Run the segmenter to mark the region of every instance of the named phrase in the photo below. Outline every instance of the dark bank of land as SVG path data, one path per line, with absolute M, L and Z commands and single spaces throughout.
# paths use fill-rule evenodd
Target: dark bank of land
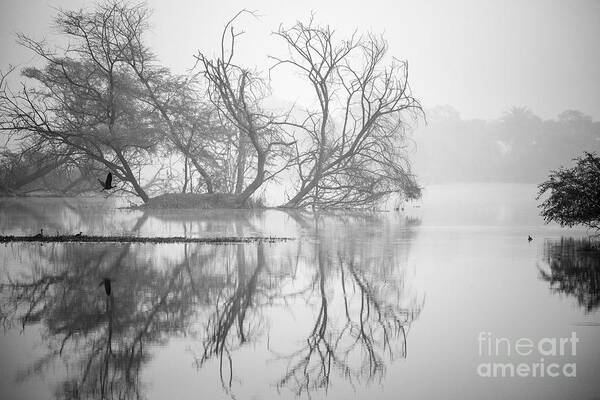
M 207 243 L 211 244 L 228 243 L 238 243 L 267 242 L 271 243 L 292 240 L 292 238 L 265 236 L 239 237 L 206 237 L 202 238 L 180 237 L 151 237 L 129 236 L 101 236 L 76 234 L 76 235 L 38 235 L 28 236 L 18 236 L 12 235 L 4 236 L 0 236 L 0 243 L 21 242 L 35 242 L 46 243 L 63 242 L 86 243 L 149 243 L 154 244 L 177 243 Z
M 218 209 L 253 209 L 266 208 L 262 202 L 251 199 L 241 202 L 238 196 L 225 193 L 167 193 L 152 198 L 142 205 L 133 207 L 140 209 Z

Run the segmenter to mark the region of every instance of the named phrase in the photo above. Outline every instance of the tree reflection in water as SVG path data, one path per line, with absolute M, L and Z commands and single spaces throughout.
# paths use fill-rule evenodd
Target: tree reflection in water
M 57 359 L 67 365 L 63 380 L 55 389 L 57 398 L 144 398 L 144 386 L 140 378 L 141 371 L 151 358 L 150 346 L 167 344 L 169 338 L 189 336 L 198 343 L 194 356 L 197 367 L 206 367 L 211 359 L 217 359 L 222 387 L 231 396 L 235 365 L 235 351 L 251 343 L 257 343 L 269 335 L 273 308 L 307 305 L 314 311 L 311 326 L 298 326 L 296 330 L 304 335 L 302 340 L 291 340 L 281 349 L 269 347 L 274 360 L 286 366 L 285 373 L 272 381 L 278 390 L 286 388 L 299 395 L 328 389 L 334 375 L 354 383 L 383 378 L 387 362 L 406 355 L 407 328 L 418 316 L 423 303 L 412 291 L 404 273 L 410 239 L 414 233 L 409 226 L 389 227 L 373 216 L 351 217 L 334 215 L 314 217 L 297 213 L 291 217 L 311 239 L 273 245 L 253 244 L 212 246 L 206 245 L 143 245 L 73 244 L 13 247 L 25 265 L 30 264 L 26 274 L 12 272 L 2 290 L 1 316 L 6 329 L 41 328 L 49 351 L 19 376 L 23 380 L 41 374 Z M 112 280 L 112 296 L 107 297 L 99 284 L 105 276 Z M 248 227 L 234 226 L 237 231 Z
M 146 343 L 160 343 L 183 329 L 183 322 L 191 317 L 193 310 L 188 300 L 188 288 L 182 284 L 183 265 L 177 265 L 167 271 L 147 267 L 144 261 L 131 257 L 135 250 L 130 246 L 125 246 L 114 253 L 115 246 L 79 245 L 60 246 L 38 247 L 40 262 L 35 264 L 29 279 L 21 278 L 8 285 L 2 313 L 5 324 L 17 321 L 24 327 L 40 322 L 50 351 L 23 374 L 21 379 L 42 371 L 57 358 L 65 359 L 69 371 L 80 371 L 79 376 L 64 381 L 57 390 L 57 398 L 137 398 L 140 392 L 139 371 L 150 356 L 143 351 Z M 106 296 L 99 284 L 107 274 L 113 282 L 111 297 Z M 53 267 L 43 267 L 46 260 Z
M 584 308 L 588 313 L 596 310 L 600 304 L 600 248 L 594 243 L 587 239 L 561 238 L 561 241 L 550 241 L 545 243 L 544 250 L 544 259 L 547 264 L 547 268 L 540 268 L 540 278 L 548 283 L 553 292 L 575 297 L 580 307 Z
M 404 295 L 404 276 L 398 273 L 398 257 L 407 255 L 396 252 L 392 242 L 382 243 L 371 252 L 369 246 L 360 245 L 361 237 L 350 236 L 341 240 L 334 240 L 330 232 L 322 232 L 321 239 L 315 246 L 311 264 L 315 266 L 311 285 L 313 289 L 307 301 L 316 300 L 317 308 L 313 324 L 299 349 L 290 354 L 278 356 L 287 361 L 286 373 L 277 383 L 278 390 L 286 386 L 298 395 L 316 390 L 329 388 L 333 371 L 353 384 L 364 379 L 368 381 L 383 377 L 386 361 L 406 356 L 406 330 L 418 315 L 422 305 L 414 302 L 408 307 L 404 307 L 401 300 Z M 320 220 L 315 220 L 315 225 L 318 234 Z

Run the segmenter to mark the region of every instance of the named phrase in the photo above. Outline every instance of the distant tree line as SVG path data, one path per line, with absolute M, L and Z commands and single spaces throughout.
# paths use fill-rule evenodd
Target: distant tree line
M 429 183 L 462 182 L 500 182 L 539 183 L 547 177 L 549 171 L 571 163 L 572 159 L 579 156 L 585 151 L 600 151 L 600 123 L 579 111 L 571 110 L 564 111 L 554 119 L 543 119 L 537 116 L 529 109 L 522 107 L 513 107 L 497 120 L 462 119 L 457 111 L 447 106 L 428 109 L 428 125 L 421 128 L 416 132 L 415 137 L 418 150 L 414 158 L 415 170 L 423 180 Z
M 144 38 L 149 28 L 149 9 L 142 5 L 110 0 L 98 3 L 92 10 L 59 11 L 54 24 L 68 43 L 61 49 L 19 33 L 18 42 L 42 60 L 42 66 L 22 68 L 22 83 L 14 87 L 6 82 L 10 69 L 0 75 L 0 133 L 2 137 L 0 160 L 0 192 L 17 194 L 40 188 L 68 195 L 99 189 L 96 179 L 111 171 L 119 192 L 131 194 L 147 203 L 155 195 L 168 192 L 227 194 L 232 204 L 242 206 L 262 192 L 268 183 L 285 176 L 287 197 L 283 207 L 372 207 L 392 194 L 415 199 L 421 194 L 406 153 L 406 130 L 423 110 L 410 91 L 407 63 L 390 58 L 384 37 L 369 34 L 342 39 L 330 27 L 316 24 L 313 19 L 276 30 L 275 37 L 287 44 L 288 54 L 272 56 L 272 69 L 288 68 L 303 77 L 313 90 L 316 105 L 279 112 L 264 105 L 271 90 L 265 74 L 240 64 L 235 57 L 242 32 L 233 25 L 250 12 L 242 10 L 225 24 L 218 52 L 214 57 L 200 49 L 195 56 L 196 68 L 188 74 L 175 74 L 162 65 Z

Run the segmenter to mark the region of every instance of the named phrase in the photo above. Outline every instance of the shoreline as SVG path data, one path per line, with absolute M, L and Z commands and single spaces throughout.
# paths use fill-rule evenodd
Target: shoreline
M 185 237 L 152 237 L 130 236 L 120 236 L 72 235 L 39 236 L 39 234 L 30 236 L 0 235 L 0 243 L 16 243 L 20 242 L 41 243 L 143 243 L 158 244 L 181 243 L 205 243 L 209 244 L 230 243 L 242 243 L 265 242 L 271 243 L 295 240 L 295 238 L 264 236 L 236 237 L 203 237 L 199 238 Z

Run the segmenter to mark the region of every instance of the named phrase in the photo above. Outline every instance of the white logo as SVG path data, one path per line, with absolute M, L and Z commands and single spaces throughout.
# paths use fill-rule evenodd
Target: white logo
M 490 378 L 515 377 L 576 377 L 576 362 L 558 363 L 555 357 L 563 357 L 576 356 L 577 345 L 580 341 L 575 332 L 571 332 L 571 336 L 558 338 L 546 337 L 535 341 L 529 338 L 524 337 L 514 340 L 503 337 L 494 337 L 491 332 L 480 332 L 478 336 L 478 357 L 495 358 L 509 358 L 511 362 L 482 362 L 477 367 L 477 374 L 482 377 Z M 539 355 L 539 362 L 528 362 L 532 358 L 537 358 Z M 513 362 L 514 357 L 521 358 L 518 362 Z

